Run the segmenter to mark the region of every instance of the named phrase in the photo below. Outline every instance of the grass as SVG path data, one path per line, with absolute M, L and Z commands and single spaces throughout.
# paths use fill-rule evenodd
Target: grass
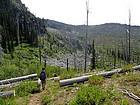
M 134 66 L 130 64 L 129 65 L 123 66 L 122 69 L 123 72 L 132 72 L 133 71 L 132 67 Z
M 20 97 L 16 97 L 5 99 L 0 99 L 0 105 L 27 105 L 28 103 L 28 97 L 26 96 L 24 97 L 22 97 L 18 98 Z
M 37 83 L 30 81 L 25 81 L 27 82 L 22 82 L 20 85 L 15 88 L 5 88 L 1 91 L 15 90 L 15 92 L 16 96 L 14 97 L 0 98 L 0 105 L 27 105 L 28 103 L 30 94 L 33 94 L 37 92 L 40 92 L 40 87 Z
M 33 94 L 37 92 L 40 92 L 40 86 L 36 83 L 31 81 L 27 81 L 20 84 L 20 85 L 15 88 L 7 88 L 3 89 L 3 91 L 14 90 L 15 90 L 15 92 L 16 96 L 14 97 L 9 97 L 2 99 L 4 98 L 0 98 L 0 105 L 15 105 L 16 102 L 16 105 L 27 105 L 27 102 L 28 104 L 30 94 Z
M 121 102 L 121 105 L 129 105 L 129 101 L 126 99 L 124 99 L 122 95 L 117 92 L 113 90 L 105 89 L 100 88 L 102 87 L 98 87 L 92 85 L 85 87 L 83 87 L 78 91 L 78 92 L 75 99 L 73 99 L 70 103 L 70 105 L 120 105 Z
M 1 60 L 0 67 L 0 80 L 11 78 L 17 77 L 19 76 L 31 74 L 35 73 L 39 74 L 42 68 L 43 66 L 44 68 L 44 63 L 40 63 L 39 56 L 39 49 L 35 47 L 32 47 L 27 44 L 21 44 L 20 51 L 19 53 L 18 47 L 15 47 L 15 51 L 13 53 L 11 58 L 11 54 L 4 54 L 4 58 L 5 59 Z M 78 71 L 70 68 L 68 72 L 66 69 L 58 67 L 59 66 L 51 66 L 47 65 L 46 69 L 47 75 L 49 78 L 53 76 L 54 73 L 58 75 L 63 79 L 74 77 L 76 73 L 80 72 Z M 44 53 L 45 53 L 42 48 L 42 57 L 44 57 Z M 52 52 L 53 54 L 55 53 L 53 52 Z M 49 51 L 48 49 L 47 51 Z
M 138 85 L 140 81 L 140 77 L 139 74 L 129 74 L 124 78 L 123 77 L 122 82 L 126 84 L 124 85 L 130 85 L 134 86 Z
M 30 81 L 25 81 L 27 82 L 24 82 L 17 87 L 16 87 L 15 91 L 16 89 L 16 94 L 21 97 L 26 96 L 30 95 L 28 94 L 33 94 L 39 92 L 40 92 L 40 85 L 34 82 Z
M 106 96 L 102 91 L 97 88 L 93 86 L 89 86 L 87 87 L 82 87 L 78 92 L 76 96 L 76 99 L 71 102 L 71 105 L 98 105 L 105 101 Z
M 39 53 L 37 53 L 38 51 L 38 49 L 37 48 L 29 47 L 28 44 L 22 44 L 21 47 L 22 45 L 20 52 L 20 58 L 19 56 L 18 47 L 15 47 L 15 51 L 12 55 L 13 58 L 12 59 L 10 54 L 4 54 L 4 58 L 1 62 L 0 67 L 0 74 L 3 74 L 1 75 L 0 76 L 0 80 L 5 79 L 16 77 L 29 74 L 36 73 L 40 70 L 41 70 L 41 68 L 43 64 L 40 64 L 39 60 L 37 59 L 39 58 L 34 55 Z

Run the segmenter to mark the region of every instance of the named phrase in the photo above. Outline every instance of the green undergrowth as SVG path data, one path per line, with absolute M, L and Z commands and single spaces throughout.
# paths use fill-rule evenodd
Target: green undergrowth
M 137 70 L 136 72 L 135 70 L 130 72 L 124 73 L 118 74 L 118 73 L 112 76 L 109 80 L 110 84 L 112 84 L 112 88 L 117 89 L 126 90 L 130 93 L 133 93 L 139 97 L 140 95 L 139 82 L 140 84 L 140 75 L 139 77 L 140 71 Z M 132 105 L 136 103 L 134 103 L 129 104 Z M 129 100 L 129 102 L 133 102 L 131 101 Z
M 102 90 L 101 88 L 97 87 L 96 87 L 92 85 L 93 86 L 83 87 L 78 91 L 78 92 L 76 96 L 76 99 L 72 100 L 70 104 L 73 105 L 115 105 L 113 104 L 118 105 L 121 103 L 121 105 L 128 105 L 128 101 L 126 101 L 126 99 L 124 104 L 124 101 L 121 101 L 125 99 L 122 99 L 121 96 L 122 95 L 120 95 L 116 92 L 112 90 Z
M 21 44 L 20 47 L 20 51 L 18 47 L 15 47 L 15 51 L 13 53 L 9 54 L 4 54 L 4 60 L 3 58 L 0 62 L 0 80 L 12 78 L 17 77 L 24 75 L 32 74 L 35 73 L 39 74 L 42 68 L 43 66 L 44 68 L 44 62 L 40 63 L 39 54 L 39 48 L 35 47 L 31 47 L 30 45 L 26 44 Z M 61 77 L 61 79 L 64 79 L 74 77 L 74 74 L 79 72 L 81 72 L 76 70 L 69 68 L 68 72 L 66 69 L 58 67 L 59 66 L 51 66 L 47 65 L 46 69 L 47 75 L 49 78 L 54 76 L 54 73 Z M 42 48 L 41 50 L 41 56 L 43 59 L 45 51 Z M 52 57 L 49 52 L 47 52 L 47 55 L 51 57 Z M 53 50 L 52 53 L 54 53 Z M 46 50 L 48 51 L 50 50 Z
M 135 86 L 139 84 L 140 82 L 140 75 L 138 74 L 134 74 L 130 73 L 132 74 L 127 74 L 126 76 L 121 79 L 123 80 L 119 82 L 122 83 L 125 85 Z
M 43 105 L 49 105 L 53 104 L 54 100 L 56 100 L 59 96 L 56 95 L 59 93 L 60 88 L 58 82 L 51 83 L 53 82 L 49 81 L 47 83 L 47 88 L 45 92 L 42 96 L 42 101 Z
M 23 82 L 18 86 L 14 88 L 7 88 L 3 90 L 7 91 L 5 90 L 9 91 L 7 90 L 13 90 L 11 89 L 15 90 L 15 95 L 17 96 L 14 97 L 0 98 L 0 105 L 27 105 L 27 102 L 28 104 L 30 94 L 34 94 L 35 93 L 40 92 L 40 85 L 37 84 L 37 83 L 30 81 L 26 81 L 24 82 Z
M 7 79 L 17 77 L 24 75 L 33 74 L 33 73 L 37 73 L 38 70 L 40 70 L 43 64 L 40 64 L 38 57 L 38 49 L 34 47 L 31 47 L 27 44 L 21 44 L 20 48 L 20 52 L 18 49 L 18 47 L 15 47 L 15 51 L 13 53 L 9 54 L 4 54 L 4 59 L 1 60 L 0 67 L 0 80 L 5 79 Z
M 98 75 L 91 76 L 89 80 L 83 84 L 83 83 L 76 84 L 78 83 L 76 83 L 72 85 L 61 87 L 59 86 L 59 82 L 51 81 L 47 81 L 46 89 L 43 91 L 42 98 L 42 104 L 45 105 L 63 105 L 67 104 L 72 105 L 132 105 L 135 103 L 131 102 L 131 101 L 127 95 L 122 94 L 120 91 L 116 90 L 117 88 L 129 90 L 130 92 L 137 93 L 138 97 L 140 92 L 138 85 L 139 86 L 138 84 L 134 86 L 130 83 L 133 81 L 134 83 L 134 81 L 138 83 L 139 81 L 139 72 L 131 72 L 128 74 L 121 74 L 119 75 L 117 74 L 109 78 L 104 78 Z M 36 84 L 36 83 L 29 81 L 25 82 L 24 82 L 17 87 L 15 88 L 16 92 L 16 97 L 5 99 L 0 99 L 0 102 L 5 104 L 3 105 L 14 105 L 13 103 L 15 102 L 19 103 L 15 105 L 19 105 L 21 101 L 21 105 L 26 105 L 29 101 L 30 94 L 35 94 L 33 93 L 39 92 L 39 85 Z M 126 84 L 127 82 L 127 86 Z
M 40 92 L 40 85 L 34 82 L 30 81 L 25 81 L 27 82 L 24 82 L 17 87 L 15 89 L 17 95 L 21 97 L 26 96 L 30 95 L 28 94 L 33 94 L 39 92 Z
M 122 69 L 123 72 L 132 72 L 133 71 L 132 67 L 134 66 L 130 64 L 129 65 L 123 66 Z
M 102 76 L 98 75 L 92 75 L 94 76 L 90 76 L 89 79 L 90 84 L 96 85 L 100 85 L 103 84 L 104 80 L 104 78 Z
M 114 85 L 112 84 L 108 84 L 106 81 L 106 79 L 99 75 L 94 75 L 90 77 L 89 78 L 89 82 L 87 86 L 84 86 L 83 84 L 82 88 L 79 89 L 76 95 L 76 98 L 71 101 L 70 104 L 71 105 L 130 105 L 129 101 L 125 98 L 124 97 L 124 96 L 114 89 Z M 116 76 L 112 77 L 115 78 L 115 77 Z
M 76 83 L 72 85 L 61 87 L 59 87 L 59 83 L 57 82 L 48 81 L 47 84 L 47 88 L 45 92 L 42 96 L 42 101 L 43 105 L 50 105 L 54 104 L 59 105 L 63 105 L 67 104 L 72 105 L 130 105 L 132 104 L 128 98 L 124 97 L 124 95 L 115 89 L 116 84 L 108 84 L 108 81 L 107 83 L 106 78 L 104 78 L 98 75 L 93 75 L 95 76 L 90 77 L 89 81 L 84 83 L 84 84 L 82 83 L 78 84 Z M 116 83 L 118 81 L 120 77 L 114 76 L 112 79 L 112 77 L 110 78 L 111 80 L 115 78 Z M 95 85 L 94 83 L 95 81 Z
M 77 74 L 81 72 L 80 70 L 76 70 L 72 68 L 69 68 L 68 72 L 66 69 L 67 68 L 61 68 L 58 66 L 53 66 L 47 65 L 45 69 L 46 73 L 47 73 L 47 77 L 50 78 L 54 76 L 55 73 L 57 77 L 58 75 L 60 78 L 61 79 L 66 79 L 75 77 L 75 74 Z
M 0 98 L 0 105 L 27 105 L 28 103 L 28 98 L 30 97 L 26 96 L 24 97 L 22 97 L 18 98 L 20 97 L 15 97 L 4 99 Z

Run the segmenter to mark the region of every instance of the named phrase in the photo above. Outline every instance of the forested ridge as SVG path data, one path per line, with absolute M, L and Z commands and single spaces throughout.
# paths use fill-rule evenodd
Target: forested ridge
M 20 43 L 29 43 L 27 44 L 38 46 L 38 35 L 41 35 L 45 33 L 46 31 L 45 25 L 44 24 L 43 19 L 37 18 L 31 13 L 30 12 L 27 7 L 26 8 L 24 4 L 22 4 L 20 0 L 0 0 L 0 20 L 1 30 L 0 32 L 2 36 L 2 40 L 1 45 L 4 50 L 4 52 L 13 52 L 14 48 L 14 46 L 16 46 Z M 18 38 L 19 36 L 19 40 Z

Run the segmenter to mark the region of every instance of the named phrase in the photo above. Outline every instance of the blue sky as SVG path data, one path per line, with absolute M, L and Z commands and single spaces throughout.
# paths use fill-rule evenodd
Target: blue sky
M 38 17 L 42 18 L 55 20 L 61 22 L 63 22 L 69 24 L 77 25 L 86 24 L 86 0 L 21 0 L 29 9 L 30 11 Z M 128 24 L 129 8 L 131 12 L 131 24 L 134 25 L 140 25 L 140 12 L 139 14 L 140 8 L 140 0 L 89 0 L 89 24 L 91 25 L 95 25 L 107 23 L 117 23 Z

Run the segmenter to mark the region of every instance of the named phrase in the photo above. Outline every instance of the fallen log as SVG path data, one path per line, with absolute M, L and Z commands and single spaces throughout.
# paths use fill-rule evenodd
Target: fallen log
M 0 85 L 0 89 L 7 88 L 12 88 L 17 87 L 20 83 L 21 82 L 17 82 L 8 84 Z
M 88 78 L 93 75 L 86 75 L 88 76 L 83 76 L 75 78 L 68 79 L 64 80 L 60 80 L 60 86 L 64 86 L 73 84 L 74 83 L 78 83 L 86 81 L 88 81 Z M 104 77 L 110 76 L 116 73 L 122 72 L 121 71 L 121 69 L 114 69 L 114 70 L 106 72 L 98 73 L 94 75 L 100 75 Z
M 113 74 L 122 72 L 123 71 L 119 68 L 117 69 L 113 69 L 115 70 L 104 72 L 95 74 L 98 75 L 100 75 L 104 77 L 107 77 L 113 75 Z
M 139 70 L 140 69 L 140 65 L 132 67 L 133 70 Z
M 13 91 L 0 92 L 0 97 L 3 98 L 15 96 L 15 90 L 11 90 Z
M 73 84 L 74 83 L 78 83 L 86 81 L 88 81 L 89 76 L 93 76 L 91 75 L 87 76 L 85 76 L 74 78 L 64 80 L 60 80 L 60 86 L 64 86 Z
M 61 78 L 57 77 L 53 77 L 51 78 L 47 78 L 47 80 L 59 80 Z
M 9 84 L 11 83 L 20 81 L 29 79 L 37 77 L 37 74 L 30 74 L 32 75 L 28 75 L 20 77 L 13 78 L 9 79 L 3 80 L 0 81 L 0 85 Z
M 75 78 L 68 79 L 64 80 L 60 80 L 59 84 L 61 85 L 59 86 L 64 86 L 73 84 L 74 83 L 78 83 L 86 81 L 88 81 L 88 78 L 93 75 L 89 75 L 87 76 L 83 76 Z M 93 74 L 96 75 L 100 75 L 104 77 L 107 77 L 112 75 L 116 73 L 121 73 L 123 70 L 120 68 L 116 69 L 113 69 L 115 70 L 105 72 Z M 135 70 L 139 70 L 140 69 L 140 65 L 136 66 L 135 66 L 131 69 Z

